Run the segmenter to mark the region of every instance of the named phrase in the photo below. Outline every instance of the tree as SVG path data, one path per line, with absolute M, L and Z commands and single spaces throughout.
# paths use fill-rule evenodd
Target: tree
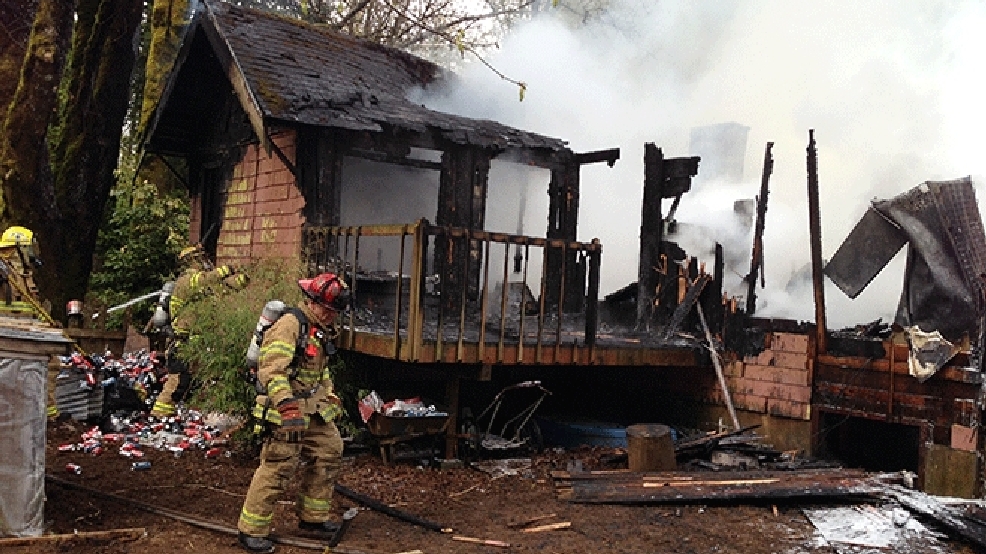
M 52 302 L 54 317 L 62 316 L 66 300 L 84 297 L 92 265 L 92 257 L 108 196 L 113 185 L 123 125 L 130 98 L 131 74 L 136 57 L 135 39 L 143 6 L 143 0 L 40 0 L 14 98 L 8 106 L 0 135 L 0 186 L 5 201 L 0 219 L 5 224 L 20 224 L 34 230 L 40 245 L 43 264 L 35 276 L 42 295 Z
M 13 75 L 12 79 L 0 79 L 0 107 L 4 108 L 9 105 L 17 88 L 18 81 L 16 77 L 19 73 L 23 63 L 32 25 L 37 8 L 38 0 L 3 0 L 0 4 L 0 75 Z

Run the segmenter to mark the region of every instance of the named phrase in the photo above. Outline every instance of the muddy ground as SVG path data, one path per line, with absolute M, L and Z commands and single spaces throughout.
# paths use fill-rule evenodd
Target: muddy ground
M 507 548 L 459 542 L 450 535 L 428 530 L 371 510 L 361 510 L 335 552 L 349 553 L 398 553 L 419 550 L 425 554 L 516 552 L 561 553 L 606 552 L 634 554 L 671 553 L 785 553 L 934 552 L 967 554 L 976 550 L 946 537 L 932 538 L 932 542 L 872 549 L 824 541 L 802 511 L 806 504 L 637 506 L 571 504 L 557 499 L 549 471 L 564 468 L 573 460 L 581 460 L 585 469 L 599 469 L 611 450 L 583 448 L 571 451 L 554 450 L 532 459 L 532 463 L 512 476 L 470 468 L 439 469 L 418 459 L 402 459 L 387 467 L 373 451 L 348 453 L 341 484 L 409 513 L 453 529 L 457 535 L 508 542 Z M 81 452 L 58 452 L 58 444 L 76 441 L 85 428 L 72 422 L 48 425 L 47 472 L 55 478 L 152 505 L 177 510 L 232 529 L 256 462 L 247 456 L 233 455 L 207 459 L 200 449 L 175 457 L 170 452 L 147 449 L 146 459 L 153 464 L 149 471 L 131 471 L 132 460 L 109 451 L 96 458 Z M 45 530 L 49 533 L 67 533 L 143 527 L 147 534 L 135 540 L 84 541 L 5 548 L 12 554 L 40 553 L 171 554 L 178 552 L 221 554 L 240 552 L 234 536 L 193 526 L 110 499 L 67 488 L 50 479 L 46 487 Z M 275 515 L 276 534 L 299 537 L 291 503 L 293 494 L 286 494 Z M 555 513 L 540 523 L 572 522 L 568 529 L 529 533 L 510 527 L 513 522 Z M 337 517 L 356 503 L 337 495 L 333 504 Z M 279 544 L 278 552 L 295 554 L 318 551 Z M 79 475 L 65 471 L 68 462 L 83 466 Z

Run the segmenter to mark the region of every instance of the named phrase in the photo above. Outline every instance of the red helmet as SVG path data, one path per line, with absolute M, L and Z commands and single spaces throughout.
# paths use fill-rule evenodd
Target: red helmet
M 322 273 L 310 279 L 300 279 L 298 283 L 303 293 L 312 301 L 341 312 L 348 305 L 349 297 L 349 291 L 347 285 L 333 273 Z

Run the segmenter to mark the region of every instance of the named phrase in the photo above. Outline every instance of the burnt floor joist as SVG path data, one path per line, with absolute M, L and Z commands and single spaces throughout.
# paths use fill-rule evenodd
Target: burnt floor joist
M 882 490 L 882 486 L 863 473 L 855 470 L 834 469 L 791 472 L 670 472 L 650 473 L 628 472 L 592 472 L 578 473 L 558 472 L 552 473 L 559 498 L 576 503 L 651 504 L 665 504 L 725 502 L 770 500 L 873 499 Z

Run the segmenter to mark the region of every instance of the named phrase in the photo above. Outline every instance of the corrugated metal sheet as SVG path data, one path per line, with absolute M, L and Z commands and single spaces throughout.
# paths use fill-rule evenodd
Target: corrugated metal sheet
M 57 378 L 55 395 L 57 407 L 60 413 L 69 414 L 74 420 L 81 421 L 101 416 L 105 393 L 99 383 L 102 377 L 99 373 L 95 374 L 96 385 L 91 387 L 85 386 L 86 376 L 84 372 L 76 368 L 69 368 L 62 371 Z

